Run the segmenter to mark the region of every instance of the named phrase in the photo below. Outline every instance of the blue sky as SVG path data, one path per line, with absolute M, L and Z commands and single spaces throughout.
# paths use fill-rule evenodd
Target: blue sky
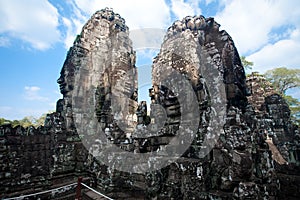
M 80 33 L 82 26 L 95 11 L 107 7 L 112 8 L 123 17 L 131 30 L 147 28 L 164 30 L 171 25 L 174 20 L 181 19 L 187 15 L 201 15 L 215 17 L 216 21 L 221 24 L 221 29 L 225 29 L 233 38 L 240 54 L 245 56 L 254 63 L 253 71 L 264 72 L 275 67 L 285 66 L 291 68 L 300 68 L 300 9 L 298 0 L 253 0 L 249 1 L 239 0 L 111 0 L 0 0 L 0 70 L 0 89 L 1 93 L 0 104 L 0 117 L 11 119 L 19 119 L 31 115 L 37 117 L 50 110 L 54 110 L 56 101 L 61 97 L 56 81 L 65 58 L 67 50 L 72 44 L 76 35 Z M 140 77 L 141 89 L 145 96 L 150 85 L 150 69 L 152 57 L 157 53 L 159 47 L 150 49 L 145 48 L 137 50 L 137 65 L 144 76 Z M 295 97 L 300 98 L 300 94 L 298 90 L 292 92 Z M 137 42 L 133 39 L 133 43 Z

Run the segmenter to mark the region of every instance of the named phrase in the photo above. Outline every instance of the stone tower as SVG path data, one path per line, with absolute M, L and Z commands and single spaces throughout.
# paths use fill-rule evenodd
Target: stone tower
M 108 8 L 95 13 L 83 28 L 82 33 L 78 36 L 68 54 L 59 81 L 64 97 L 61 112 L 66 121 L 66 129 L 75 129 L 79 134 L 86 133 L 94 139 L 89 144 L 89 154 L 85 167 L 92 177 L 97 177 L 95 183 L 99 190 L 105 191 L 114 198 L 143 198 L 166 199 L 177 198 L 184 199 L 253 198 L 273 198 L 280 195 L 280 179 L 276 174 L 276 166 L 283 170 L 289 159 L 284 150 L 285 146 L 280 143 L 281 139 L 274 136 L 294 132 L 293 125 L 283 126 L 282 121 L 288 122 L 289 111 L 282 115 L 275 114 L 274 105 L 281 105 L 286 108 L 286 104 L 274 95 L 268 96 L 261 100 L 262 110 L 258 110 L 257 105 L 250 99 L 257 99 L 257 94 L 247 86 L 245 73 L 238 52 L 230 35 L 225 30 L 219 30 L 220 26 L 213 18 L 206 18 L 202 16 L 186 17 L 180 21 L 176 21 L 168 28 L 159 53 L 154 59 L 152 67 L 152 87 L 149 91 L 151 99 L 151 111 L 148 117 L 144 101 L 138 107 L 137 102 L 137 87 L 135 61 L 135 56 L 124 20 Z M 122 160 L 122 153 L 101 152 L 104 140 L 127 152 L 131 152 L 130 156 L 138 155 L 150 153 L 152 157 L 148 164 L 151 171 L 141 174 L 118 170 L 112 166 L 128 165 L 128 157 Z M 99 126 L 106 136 L 99 141 L 96 134 L 90 131 L 93 126 Z M 160 168 L 161 160 L 171 160 L 170 164 Z M 109 166 L 98 160 L 92 158 L 97 155 L 108 162 Z M 189 144 L 183 148 L 173 145 L 169 144 Z M 289 140 L 294 137 L 285 137 L 285 142 Z M 181 154 L 177 153 L 178 148 L 182 150 Z M 90 123 L 93 119 L 97 119 L 95 123 Z M 269 123 L 270 119 L 276 123 Z
M 110 9 L 105 9 L 95 13 L 91 18 L 84 26 L 80 35 L 77 35 L 73 45 L 68 52 L 65 62 L 61 71 L 61 75 L 57 82 L 59 83 L 61 92 L 64 99 L 58 102 L 58 107 L 63 107 L 62 109 L 58 108 L 58 111 L 61 111 L 66 121 L 66 128 L 71 129 L 75 128 L 76 122 L 81 123 L 82 119 L 87 117 L 82 114 L 88 114 L 81 109 L 84 107 L 89 107 L 96 103 L 96 114 L 102 128 L 107 128 L 109 123 L 113 123 L 113 119 L 112 112 L 117 115 L 119 111 L 114 105 L 113 111 L 111 105 L 111 101 L 115 100 L 115 106 L 117 103 L 121 104 L 128 103 L 128 113 L 122 113 L 123 118 L 130 119 L 134 123 L 133 116 L 127 116 L 135 114 L 137 106 L 136 97 L 137 85 L 137 77 L 135 65 L 135 53 L 132 48 L 132 43 L 129 37 L 129 31 L 124 19 L 120 15 L 116 14 Z M 128 97 L 129 101 L 124 103 L 120 97 L 113 98 L 112 91 L 116 95 Z M 78 115 L 73 117 L 74 112 Z

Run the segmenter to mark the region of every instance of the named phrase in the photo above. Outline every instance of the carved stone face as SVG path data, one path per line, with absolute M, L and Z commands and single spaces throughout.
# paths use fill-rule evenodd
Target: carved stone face
M 69 67 L 66 65 L 65 64 L 61 71 L 60 76 L 57 81 L 57 82 L 59 85 L 61 94 L 65 95 L 71 91 L 73 90 L 74 76 L 74 69 L 73 67 Z

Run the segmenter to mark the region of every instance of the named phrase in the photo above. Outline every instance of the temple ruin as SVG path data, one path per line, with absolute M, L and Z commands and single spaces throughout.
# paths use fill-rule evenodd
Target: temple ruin
M 297 199 L 300 195 L 300 136 L 298 127 L 291 122 L 289 106 L 280 95 L 276 94 L 267 80 L 255 73 L 246 76 L 238 52 L 231 37 L 214 19 L 201 16 L 188 16 L 181 20 L 173 23 L 167 30 L 159 53 L 154 59 L 152 66 L 152 86 L 149 90 L 151 112 L 147 112 L 146 101 L 138 102 L 138 90 L 136 57 L 125 21 L 121 16 L 110 9 L 103 9 L 95 13 L 87 22 L 69 50 L 58 81 L 63 98 L 57 101 L 56 112 L 48 114 L 44 126 L 37 128 L 6 125 L 0 126 L 0 198 L 4 199 L 47 190 L 76 182 L 78 177 L 83 177 L 84 182 L 93 188 L 114 199 Z M 32 199 L 75 199 L 76 184 L 50 193 L 37 195 Z M 83 199 L 91 199 L 86 190 L 82 190 Z

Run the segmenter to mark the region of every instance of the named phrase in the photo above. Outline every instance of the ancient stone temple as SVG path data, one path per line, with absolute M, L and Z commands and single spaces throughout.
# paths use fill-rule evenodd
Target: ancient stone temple
M 151 103 L 149 112 L 145 100 L 139 103 L 137 97 L 138 91 L 136 58 L 129 35 L 129 30 L 123 18 L 109 9 L 103 9 L 95 13 L 85 25 L 68 52 L 58 80 L 63 99 L 58 100 L 56 112 L 48 115 L 44 127 L 34 128 L 12 127 L 8 125 L 0 126 L 0 198 L 18 197 L 23 194 L 35 193 L 67 185 L 50 193 L 37 194 L 33 199 L 74 199 L 77 177 L 84 177 L 84 183 L 114 199 L 297 199 L 300 195 L 300 152 L 299 145 L 300 136 L 298 128 L 291 122 L 289 107 L 282 97 L 274 92 L 267 80 L 255 73 L 246 77 L 238 52 L 231 37 L 214 19 L 201 16 L 187 17 L 174 23 L 168 28 L 159 53 L 154 59 L 152 67 L 152 88 L 148 88 Z M 82 190 L 83 199 L 91 199 L 86 190 Z

